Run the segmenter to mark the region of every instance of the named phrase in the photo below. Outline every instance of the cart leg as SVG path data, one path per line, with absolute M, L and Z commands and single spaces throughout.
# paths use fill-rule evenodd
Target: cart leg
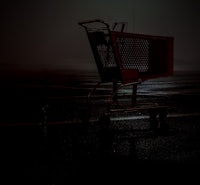
M 169 128 L 169 126 L 166 119 L 167 117 L 167 111 L 165 110 L 161 110 L 163 111 L 160 111 L 159 115 L 160 129 L 161 134 L 165 134 L 164 135 L 168 134 Z
M 116 103 L 117 101 L 117 96 L 118 90 L 117 81 L 113 81 L 113 102 Z
M 157 135 L 158 129 L 158 125 L 157 114 L 158 114 L 156 110 L 149 110 L 150 118 L 149 122 L 150 120 L 150 130 L 152 130 L 153 131 L 155 135 Z
M 136 106 L 136 98 L 137 88 L 137 84 L 135 84 L 134 86 L 133 84 L 132 93 L 132 102 L 131 102 L 133 107 Z

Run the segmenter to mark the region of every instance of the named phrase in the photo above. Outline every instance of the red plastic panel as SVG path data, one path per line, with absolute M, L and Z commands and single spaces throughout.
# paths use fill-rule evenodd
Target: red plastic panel
M 160 77 L 169 76 L 173 74 L 173 37 L 152 36 L 150 35 L 137 34 L 117 32 L 111 32 L 112 41 L 113 43 L 114 53 L 116 57 L 116 61 L 118 64 L 122 76 L 122 80 L 127 79 L 123 83 L 128 80 L 129 81 L 134 81 L 137 77 L 141 78 L 145 80 L 152 78 L 156 78 Z M 135 71 L 137 70 L 139 72 L 139 76 Z M 123 76 L 126 75 L 125 79 Z M 131 75 L 131 70 L 133 71 Z M 127 75 L 126 73 L 127 70 Z

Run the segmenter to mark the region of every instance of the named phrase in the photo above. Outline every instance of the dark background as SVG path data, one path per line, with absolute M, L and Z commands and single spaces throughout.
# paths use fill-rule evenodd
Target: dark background
M 79 1 L 75 0 L 33 0 L 27 1 L 23 0 L 15 1 L 1 1 L 0 10 L 0 90 L 1 96 L 0 103 L 1 121 L 0 140 L 1 152 L 1 170 L 12 180 L 11 176 L 16 176 L 24 181 L 24 176 L 28 176 L 39 184 L 43 177 L 45 184 L 67 184 L 70 178 L 77 181 L 79 176 L 87 182 L 95 182 L 104 184 L 108 176 L 111 182 L 125 179 L 147 183 L 151 182 L 159 184 L 175 182 L 193 182 L 198 180 L 198 173 L 195 169 L 200 167 L 199 156 L 200 151 L 199 136 L 199 73 L 195 73 L 192 83 L 188 78 L 193 73 L 183 73 L 180 80 L 175 77 L 173 83 L 169 78 L 168 83 L 178 85 L 168 91 L 174 91 L 176 95 L 165 95 L 163 104 L 172 102 L 176 107 L 172 113 L 179 116 L 169 118 L 171 135 L 165 137 L 159 136 L 155 138 L 136 138 L 135 144 L 137 157 L 132 160 L 122 157 L 105 160 L 94 161 L 87 158 L 88 149 L 94 151 L 96 145 L 94 138 L 88 139 L 89 145 L 81 143 L 85 141 L 80 134 L 83 125 L 65 125 L 66 118 L 76 122 L 77 109 L 82 101 L 82 105 L 86 105 L 84 99 L 77 99 L 73 96 L 86 96 L 88 92 L 93 86 L 98 74 L 96 67 L 85 31 L 77 23 L 82 20 L 96 18 L 100 18 L 111 24 L 116 21 L 123 21 L 128 22 L 128 32 L 140 33 L 174 37 L 174 71 L 200 71 L 200 53 L 198 44 L 200 43 L 200 18 L 199 11 L 200 1 L 156 0 L 125 0 L 121 1 L 107 0 L 96 1 L 92 0 Z M 51 124 L 45 127 L 45 114 L 50 115 Z M 150 97 L 146 95 L 148 102 L 157 101 L 157 96 Z M 88 128 L 93 129 L 93 127 L 85 127 L 84 137 L 93 135 L 87 134 Z M 156 81 L 154 86 L 150 84 L 147 88 L 161 87 Z M 98 116 L 99 107 L 93 107 Z M 185 93 L 189 89 L 193 89 L 192 93 Z M 48 105 L 48 113 L 43 110 Z M 187 115 L 189 111 L 189 117 L 185 118 L 182 114 Z M 87 72 L 92 70 L 93 76 Z M 88 84 L 86 89 L 82 83 Z M 78 112 L 84 114 L 81 108 Z M 75 152 L 73 158 L 70 152 Z M 156 177 L 161 176 L 161 181 Z M 161 80 L 160 84 L 166 84 Z M 87 146 L 81 149 L 81 145 Z M 82 151 L 84 156 L 79 155 Z M 163 86 L 160 91 L 165 90 Z M 93 176 L 96 181 L 92 181 Z
M 199 1 L 181 1 L 175 0 L 171 1 L 165 0 L 160 1 L 158 0 L 149 1 L 145 0 L 105 1 L 107 0 L 98 1 L 88 0 L 84 1 L 70 0 L 65 1 L 63 0 L 56 1 L 52 0 L 47 1 L 43 0 L 39 1 L 32 0 L 28 1 L 22 0 L 16 1 L 2 1 L 0 11 L 0 22 L 1 26 L 0 35 L 0 59 L 1 69 L 8 70 L 12 68 L 20 70 L 21 68 L 32 69 L 69 69 L 74 68 L 88 69 L 96 70 L 89 44 L 85 32 L 77 23 L 86 19 L 100 18 L 112 25 L 113 22 L 120 21 L 128 22 L 128 32 L 140 33 L 174 37 L 174 48 L 175 70 L 199 70 L 199 62 L 200 58 L 199 54 L 200 30 L 200 18 L 199 11 L 200 5 Z

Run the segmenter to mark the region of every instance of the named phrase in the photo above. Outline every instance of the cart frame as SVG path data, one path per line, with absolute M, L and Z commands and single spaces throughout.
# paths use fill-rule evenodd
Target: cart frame
M 101 80 L 101 83 L 109 82 L 113 82 L 113 100 L 117 100 L 116 96 L 118 88 L 125 86 L 133 85 L 132 100 L 132 106 L 136 106 L 136 99 L 137 85 L 145 80 L 173 75 L 173 37 L 160 36 L 156 36 L 140 34 L 128 33 L 123 32 L 126 24 L 122 22 L 113 24 L 113 30 L 119 23 L 121 26 L 121 31 L 111 31 L 109 25 L 102 20 L 96 19 L 79 22 L 79 23 L 85 30 L 87 34 Z M 118 82 L 120 84 L 118 87 Z
M 112 32 L 109 25 L 102 20 L 96 19 L 79 22 L 78 24 L 84 28 L 87 34 L 88 38 L 101 80 L 88 95 L 88 102 L 91 102 L 91 97 L 99 86 L 102 83 L 113 82 L 113 89 L 110 103 L 108 105 L 108 113 L 119 111 L 127 111 L 148 110 L 150 114 L 150 123 L 153 128 L 157 127 L 156 118 L 159 110 L 161 119 L 163 121 L 167 115 L 162 112 L 168 107 L 164 106 L 149 106 L 141 108 L 137 107 L 136 97 L 137 89 L 137 85 L 146 80 L 156 78 L 165 77 L 173 75 L 173 44 L 174 38 L 167 36 L 160 36 L 130 33 L 124 32 L 125 24 L 124 22 L 119 23 L 121 27 L 120 31 L 114 31 L 118 23 L 114 23 Z M 117 102 L 117 93 L 119 88 L 133 85 L 131 103 L 132 108 L 127 108 L 111 110 L 110 105 Z

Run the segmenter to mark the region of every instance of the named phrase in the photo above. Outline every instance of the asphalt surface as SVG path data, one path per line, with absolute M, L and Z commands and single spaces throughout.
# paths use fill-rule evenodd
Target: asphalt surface
M 81 105 L 86 105 L 85 98 L 78 95 L 82 94 L 87 95 L 89 89 L 79 90 L 66 87 L 61 89 L 56 87 L 50 88 L 46 86 L 35 87 L 29 86 L 28 88 L 22 84 L 22 87 L 13 85 L 1 89 L 2 92 L 0 109 L 1 113 L 0 121 L 1 125 L 0 132 L 0 144 L 1 148 L 0 159 L 1 177 L 3 184 L 23 183 L 24 184 L 48 184 L 52 185 L 69 184 L 113 184 L 117 183 L 126 184 L 195 184 L 199 184 L 200 152 L 200 123 L 199 94 L 181 94 L 160 96 L 144 95 L 138 98 L 144 102 L 157 102 L 169 105 L 174 108 L 168 112 L 166 121 L 169 125 L 169 129 L 166 133 L 158 129 L 156 134 L 149 130 L 149 121 L 148 114 L 141 112 L 132 115 L 131 113 L 114 115 L 108 125 L 108 120 L 99 119 L 103 110 L 105 110 L 105 102 L 99 99 L 91 109 L 92 115 L 92 121 L 88 122 L 80 122 L 80 118 L 85 118 L 86 114 L 85 109 Z M 80 83 L 76 80 L 76 87 Z

